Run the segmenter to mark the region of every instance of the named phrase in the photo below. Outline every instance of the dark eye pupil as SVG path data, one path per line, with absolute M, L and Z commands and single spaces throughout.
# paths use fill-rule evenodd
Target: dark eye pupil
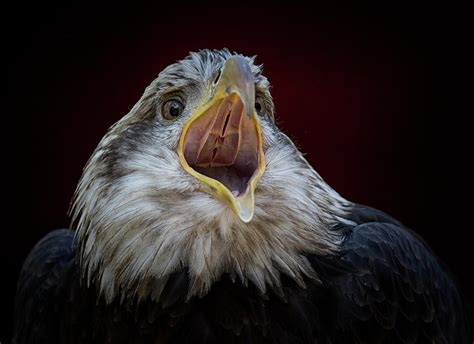
M 176 103 L 172 103 L 169 110 L 171 116 L 175 117 L 179 116 L 181 111 L 181 107 Z
M 260 112 L 261 110 L 261 104 L 258 102 L 255 103 L 255 108 L 257 112 Z
M 179 117 L 182 113 L 184 109 L 184 105 L 178 100 L 167 100 L 169 101 L 165 102 L 162 108 L 162 117 L 168 120 L 173 120 Z

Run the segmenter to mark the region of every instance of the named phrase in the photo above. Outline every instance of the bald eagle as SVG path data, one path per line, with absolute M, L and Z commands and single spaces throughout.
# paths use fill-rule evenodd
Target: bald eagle
M 332 189 L 310 165 L 288 137 L 276 127 L 269 82 L 253 59 L 225 50 L 201 50 L 165 68 L 147 88 L 138 103 L 106 133 L 86 165 L 74 196 L 71 211 L 74 230 L 64 229 L 51 232 L 36 245 L 25 261 L 18 282 L 13 343 L 385 343 L 468 343 L 468 327 L 462 299 L 456 285 L 425 242 L 395 219 L 380 211 L 348 201 Z

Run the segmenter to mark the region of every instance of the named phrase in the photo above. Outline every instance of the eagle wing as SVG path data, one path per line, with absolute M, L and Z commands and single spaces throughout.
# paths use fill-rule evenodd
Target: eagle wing
M 15 303 L 14 328 L 13 343 L 56 343 L 58 339 L 54 338 L 60 319 L 59 303 L 57 299 L 63 283 L 65 283 L 64 275 L 74 262 L 73 245 L 74 231 L 62 229 L 51 232 L 38 242 L 24 262 L 19 278 Z
M 345 240 L 343 259 L 351 264 L 354 271 L 338 278 L 336 288 L 340 302 L 338 302 L 339 329 L 346 333 L 350 333 L 353 341 L 364 343 L 415 343 L 422 342 L 445 343 L 467 343 L 467 327 L 461 299 L 455 284 L 434 255 L 423 241 L 395 220 L 381 212 L 374 209 L 357 206 L 354 218 L 359 224 L 350 231 Z

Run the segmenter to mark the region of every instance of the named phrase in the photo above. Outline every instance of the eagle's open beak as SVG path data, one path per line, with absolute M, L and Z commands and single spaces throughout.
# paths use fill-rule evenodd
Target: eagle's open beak
M 254 192 L 257 182 L 264 173 L 265 165 L 265 160 L 263 152 L 261 132 L 254 107 L 255 97 L 255 90 L 254 79 L 249 64 L 242 56 L 232 56 L 224 64 L 219 79 L 211 91 L 211 98 L 196 110 L 184 126 L 178 147 L 178 152 L 181 164 L 186 171 L 203 183 L 206 191 L 215 196 L 227 204 L 242 221 L 249 222 L 252 218 L 254 211 Z

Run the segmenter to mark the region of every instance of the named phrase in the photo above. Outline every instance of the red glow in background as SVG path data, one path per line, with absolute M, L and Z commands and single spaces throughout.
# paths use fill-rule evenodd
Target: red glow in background
M 15 284 L 22 261 L 35 243 L 50 230 L 68 226 L 67 209 L 84 164 L 109 126 L 126 114 L 140 97 L 145 88 L 163 68 L 193 51 L 205 48 L 226 48 L 248 55 L 256 55 L 271 83 L 279 125 L 296 143 L 323 178 L 342 195 L 350 200 L 375 207 L 392 215 L 420 234 L 455 273 L 465 291 L 474 289 L 464 269 L 465 250 L 470 250 L 467 242 L 459 242 L 457 228 L 450 228 L 448 236 L 443 225 L 449 221 L 432 209 L 440 197 L 435 166 L 432 124 L 434 96 L 432 83 L 435 76 L 431 27 L 418 14 L 395 15 L 391 9 L 356 14 L 340 10 L 328 12 L 321 9 L 272 8 L 265 5 L 233 8 L 168 5 L 164 8 L 158 4 L 152 7 L 120 8 L 86 8 L 78 7 L 34 10 L 24 17 L 16 31 L 8 65 L 9 101 L 15 108 L 17 150 L 15 154 L 15 222 L 6 240 L 7 246 L 2 252 L 4 289 L 2 307 L 4 319 L 0 341 L 10 333 Z

